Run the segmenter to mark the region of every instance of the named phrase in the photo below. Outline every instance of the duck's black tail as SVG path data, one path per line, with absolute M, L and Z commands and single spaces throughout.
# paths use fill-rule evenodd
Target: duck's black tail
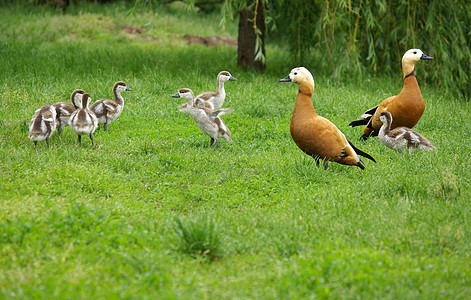
M 370 155 L 357 148 L 347 139 L 347 140 L 350 145 L 358 155 L 362 156 L 371 160 L 376 163 L 375 159 Z
M 354 127 L 363 125 L 367 125 L 369 121 L 371 118 L 371 116 L 369 117 L 368 118 L 354 121 L 353 120 L 350 124 L 349 122 L 349 126 Z
M 368 124 L 371 118 L 375 113 L 378 107 L 379 106 L 374 106 L 376 107 L 371 108 L 364 112 L 360 117 L 364 119 L 353 121 L 348 125 L 354 127 Z

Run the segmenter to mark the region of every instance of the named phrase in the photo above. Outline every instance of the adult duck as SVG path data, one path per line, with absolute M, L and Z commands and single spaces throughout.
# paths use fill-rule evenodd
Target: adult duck
M 318 165 L 320 160 L 324 160 L 324 168 L 328 169 L 328 161 L 332 161 L 340 164 L 357 166 L 363 169 L 365 168 L 359 156 L 363 156 L 373 161 L 376 161 L 370 155 L 356 148 L 332 122 L 325 118 L 318 115 L 315 110 L 311 100 L 314 89 L 314 81 L 310 72 L 305 67 L 299 67 L 291 70 L 290 74 L 286 78 L 280 79 L 280 82 L 293 82 L 299 85 L 299 89 L 291 119 L 290 132 L 294 141 L 301 150 L 308 155 L 313 157 Z
M 391 113 L 393 118 L 392 129 L 402 126 L 412 128 L 417 124 L 425 109 L 425 104 L 415 76 L 415 66 L 418 61 L 423 60 L 433 60 L 433 57 L 428 56 L 419 49 L 410 49 L 403 55 L 402 59 L 403 79 L 404 83 L 401 91 L 398 95 L 390 97 L 382 101 L 379 105 L 368 110 L 360 116 L 364 119 L 351 122 L 349 125 L 353 127 L 357 126 L 366 125 L 361 139 L 365 140 L 372 136 L 377 136 L 382 125 L 381 121 L 377 121 L 382 112 L 387 111 Z

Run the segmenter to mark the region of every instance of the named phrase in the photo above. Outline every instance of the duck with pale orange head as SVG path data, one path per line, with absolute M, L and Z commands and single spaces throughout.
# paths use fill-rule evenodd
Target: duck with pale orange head
M 328 161 L 336 162 L 340 164 L 357 166 L 363 169 L 365 168 L 359 156 L 365 157 L 375 162 L 374 158 L 368 154 L 356 148 L 332 122 L 325 118 L 318 115 L 315 110 L 311 99 L 314 91 L 314 81 L 310 72 L 305 67 L 299 67 L 291 70 L 290 74 L 286 78 L 280 79 L 280 82 L 293 82 L 299 85 L 299 89 L 291 119 L 290 132 L 294 141 L 301 150 L 308 155 L 313 157 L 318 165 L 320 160 L 324 160 L 324 168 L 328 169 Z
M 418 61 L 423 60 L 433 60 L 433 57 L 428 56 L 419 49 L 410 49 L 404 54 L 402 59 L 403 79 L 403 87 L 401 91 L 398 95 L 390 97 L 382 101 L 379 105 L 368 110 L 361 115 L 363 119 L 351 122 L 349 125 L 353 127 L 367 125 L 361 138 L 364 140 L 371 136 L 377 136 L 383 123 L 378 120 L 382 112 L 389 111 L 393 118 L 392 129 L 402 126 L 412 128 L 417 124 L 425 109 L 425 103 L 423 98 L 415 76 L 415 66 Z

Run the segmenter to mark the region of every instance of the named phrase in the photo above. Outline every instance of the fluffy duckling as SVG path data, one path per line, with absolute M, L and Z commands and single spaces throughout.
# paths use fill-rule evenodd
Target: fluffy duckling
M 210 147 L 215 142 L 214 150 L 218 147 L 221 138 L 231 142 L 232 140 L 230 130 L 219 116 L 232 112 L 232 109 L 220 109 L 213 111 L 208 109 L 197 107 L 194 102 L 195 98 L 194 94 L 190 89 L 184 88 L 185 89 L 180 89 L 178 93 L 172 95 L 173 98 L 182 98 L 187 100 L 187 102 L 180 106 L 179 111 L 187 113 L 195 120 L 197 126 L 200 130 L 211 138 Z
M 327 119 L 320 116 L 316 113 L 311 100 L 314 89 L 314 81 L 310 72 L 305 67 L 299 67 L 291 70 L 290 74 L 286 78 L 280 79 L 280 82 L 293 82 L 299 85 L 299 89 L 291 119 L 290 132 L 294 141 L 302 151 L 308 155 L 313 157 L 319 166 L 319 160 L 324 160 L 324 169 L 328 168 L 328 161 L 336 162 L 341 164 L 357 166 L 363 169 L 365 168 L 359 156 L 360 155 L 376 162 L 370 155 L 356 148 L 334 124 Z
M 412 153 L 418 150 L 431 150 L 435 149 L 431 142 L 417 132 L 409 128 L 405 127 L 397 127 L 391 130 L 391 125 L 393 122 L 393 118 L 391 113 L 387 111 L 383 111 L 377 121 L 379 121 L 383 123 L 379 131 L 378 137 L 382 143 L 386 146 L 399 152 L 406 150 L 410 153 Z
M 217 109 L 221 108 L 225 100 L 226 92 L 225 94 L 224 83 L 229 80 L 236 81 L 237 79 L 231 75 L 228 71 L 221 71 L 217 77 L 218 88 L 216 92 L 205 92 L 196 96 L 195 102 L 197 106 L 202 108 Z M 202 103 L 198 101 L 204 101 Z
M 73 91 L 71 95 L 71 100 L 73 104 L 72 106 L 70 103 L 65 102 L 61 102 L 54 104 L 55 109 L 57 114 L 56 117 L 57 125 L 56 127 L 60 135 L 62 134 L 62 128 L 68 126 L 69 126 L 70 116 L 76 109 L 81 108 L 81 103 L 84 92 L 83 90 L 78 89 Z
M 89 135 L 92 142 L 92 146 L 94 146 L 93 134 L 98 126 L 98 120 L 94 113 L 88 108 L 91 100 L 89 93 L 85 93 L 82 97 L 82 103 L 80 108 L 74 111 L 70 117 L 70 126 L 73 131 L 78 135 L 78 140 L 81 147 L 81 135 Z
M 371 108 L 360 116 L 364 119 L 351 122 L 349 125 L 353 127 L 363 125 L 367 125 L 361 138 L 365 140 L 370 136 L 377 136 L 383 123 L 377 120 L 383 111 L 389 111 L 392 115 L 394 119 L 391 128 L 403 126 L 413 128 L 417 123 L 421 117 L 425 109 L 425 104 L 415 76 L 415 64 L 420 60 L 433 60 L 433 57 L 428 56 L 419 49 L 410 49 L 403 55 L 402 59 L 403 79 L 404 83 L 401 91 L 398 95 L 390 97 L 381 102 L 378 106 Z
M 121 92 L 126 91 L 133 91 L 124 82 L 119 81 L 114 84 L 113 91 L 115 96 L 115 100 L 107 99 L 103 99 L 96 102 L 89 109 L 94 112 L 98 120 L 99 124 L 103 124 L 104 130 L 106 130 L 108 125 L 118 117 L 119 117 L 123 110 L 124 106 L 124 100 L 122 96 L 121 97 Z
M 37 146 L 37 141 L 46 140 L 47 147 L 49 147 L 49 140 L 56 128 L 56 111 L 53 105 L 47 104 L 36 110 L 30 122 L 29 127 L 29 139 L 34 142 L 35 146 Z

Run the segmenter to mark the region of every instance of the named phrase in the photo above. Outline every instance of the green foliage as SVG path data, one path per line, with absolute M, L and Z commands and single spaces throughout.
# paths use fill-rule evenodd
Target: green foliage
M 274 17 L 278 31 L 277 37 L 288 43 L 297 63 L 312 65 L 320 72 L 344 78 L 349 75 L 361 76 L 367 74 L 400 74 L 400 63 L 402 55 L 410 48 L 419 48 L 437 59 L 428 66 L 419 66 L 419 76 L 435 86 L 440 87 L 452 94 L 467 98 L 471 98 L 471 89 L 469 84 L 471 71 L 471 27 L 471 12 L 466 1 L 444 1 L 436 0 L 425 3 L 414 1 L 390 1 L 386 0 L 366 1 L 335 0 L 331 1 L 281 1 L 270 1 L 270 9 L 268 14 Z
M 201 216 L 197 217 L 193 220 L 184 220 L 177 216 L 172 225 L 175 236 L 174 248 L 180 252 L 195 257 L 199 257 L 208 258 L 212 260 L 223 255 L 221 236 L 217 227 L 213 220 L 206 216 Z

